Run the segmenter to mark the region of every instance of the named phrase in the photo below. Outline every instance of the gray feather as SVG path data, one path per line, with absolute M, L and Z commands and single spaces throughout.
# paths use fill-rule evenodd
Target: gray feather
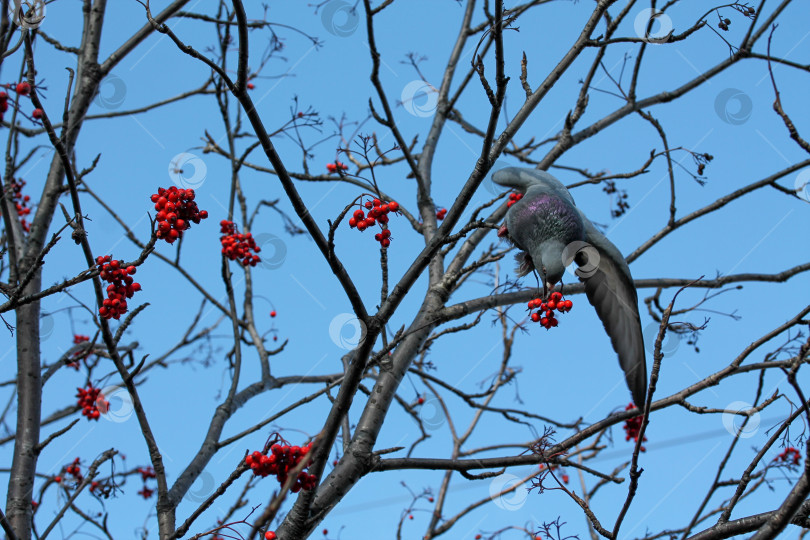
M 565 268 L 578 250 L 578 276 L 585 285 L 585 292 L 603 324 L 618 357 L 635 404 L 642 408 L 646 395 L 647 375 L 645 353 L 639 314 L 637 296 L 628 265 L 619 251 L 587 218 L 575 205 L 573 198 L 563 184 L 546 171 L 511 167 L 494 172 L 492 181 L 525 194 L 523 198 L 512 206 L 507 213 L 505 220 L 509 238 L 528 256 L 544 283 L 554 284 L 561 279 Z

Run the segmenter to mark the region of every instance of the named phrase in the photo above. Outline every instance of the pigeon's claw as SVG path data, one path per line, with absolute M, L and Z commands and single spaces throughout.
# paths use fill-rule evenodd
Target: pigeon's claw
M 501 238 L 506 237 L 508 234 L 508 230 L 506 224 L 505 224 L 500 227 L 498 231 L 497 236 Z

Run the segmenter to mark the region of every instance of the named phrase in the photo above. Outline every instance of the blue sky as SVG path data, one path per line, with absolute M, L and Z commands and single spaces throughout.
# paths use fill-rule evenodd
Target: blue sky
M 223 158 L 202 151 L 205 130 L 224 145 L 224 130 L 212 97 L 197 97 L 146 113 L 85 122 L 75 154 L 80 169 L 102 154 L 87 183 L 145 242 L 149 233 L 150 194 L 171 184 L 170 165 L 181 153 L 193 154 L 201 165 L 194 178 L 198 204 L 212 217 L 187 233 L 182 252 L 183 266 L 221 302 L 226 299 L 220 274 L 219 223 L 227 209 L 230 164 Z M 773 92 L 764 60 L 750 60 L 733 67 L 679 100 L 650 109 L 666 129 L 670 145 L 713 154 L 704 187 L 677 170 L 678 217 L 739 188 L 805 158 L 772 110 Z M 300 132 L 309 143 L 322 139 L 308 164 L 318 173 L 335 158 L 340 142 L 331 118 L 364 123 L 368 115 L 370 62 L 363 23 L 353 30 L 351 15 L 329 28 L 306 2 L 271 3 L 269 18 L 301 31 L 276 28 L 286 47 L 254 81 L 253 98 L 269 130 L 287 122 L 296 97 L 302 111 L 318 111 L 324 126 Z M 711 278 L 718 274 L 776 272 L 807 261 L 808 202 L 765 188 L 673 233 L 630 265 L 635 278 Z M 263 210 L 252 233 L 277 236 L 282 242 L 262 253 L 275 263 L 253 270 L 258 327 L 290 342 L 272 361 L 273 375 L 338 373 L 351 328 L 330 332 L 330 324 L 352 310 L 312 240 L 287 235 L 276 212 Z M 629 401 L 619 368 L 598 318 L 582 296 L 574 296 L 574 308 L 551 333 L 534 324 L 516 341 L 512 362 L 523 369 L 518 386 L 499 397 L 498 406 L 519 406 L 562 421 L 597 421 Z M 694 511 L 732 438 L 720 415 L 697 415 L 672 407 L 652 416 L 638 497 L 623 526 L 622 539 L 681 524 Z M 700 351 L 673 337 L 655 397 L 666 397 L 726 365 L 752 341 L 805 307 L 809 280 L 805 274 L 782 284 L 750 284 L 715 297 L 701 310 L 677 319 L 697 324 L 712 318 L 699 343 Z M 444 0 L 393 3 L 376 21 L 382 82 L 393 102 L 413 97 L 414 110 L 399 105 L 394 113 L 407 141 L 418 135 L 420 147 L 430 124 L 431 96 L 402 94 L 420 76 L 404 61 L 407 52 L 426 57 L 418 66 L 429 83 L 438 85 L 464 8 L 456 2 Z M 212 335 L 210 366 L 193 362 L 151 372 L 141 392 L 172 481 L 201 442 L 206 424 L 229 382 L 224 354 L 230 347 L 230 326 L 224 323 Z M 89 114 L 134 109 L 203 85 L 209 70 L 181 52 L 166 37 L 152 36 L 115 69 Z M 567 50 L 593 6 L 587 2 L 556 2 L 537 9 L 506 34 L 506 73 L 511 77 L 504 112 L 514 115 L 524 96 L 518 80 L 522 51 L 529 57 L 529 80 L 536 86 Z M 157 358 L 175 344 L 200 305 L 200 297 L 177 272 L 155 257 L 137 271 L 143 290 L 134 300 L 151 303 L 122 341 L 139 343 L 137 357 Z M 438 489 L 441 472 L 376 473 L 364 478 L 324 522 L 330 537 L 361 538 L 370 530 L 391 532 L 411 497 L 407 490 Z M 646 174 L 618 184 L 629 192 L 630 212 L 616 220 L 599 185 L 574 189 L 576 202 L 593 221 L 607 226 L 607 236 L 627 255 L 666 224 L 670 190 L 665 164 L 659 158 Z M 561 516 L 566 534 L 588 535 L 582 512 L 561 491 L 523 494 L 501 504 L 491 504 L 462 520 L 449 535 L 463 539 L 508 525 L 533 527 Z M 429 351 L 438 376 L 472 393 L 494 373 L 503 351 L 493 312 L 474 331 L 442 338 Z M 649 123 L 631 116 L 564 154 L 557 164 L 618 173 L 637 169 L 661 143 Z M 148 463 L 147 453 L 133 416 L 114 421 L 81 422 L 40 456 L 40 473 L 53 474 L 78 455 L 87 461 L 112 445 L 126 455 L 128 468 Z M 728 47 L 706 28 L 682 44 L 649 46 L 637 93 L 642 97 L 682 84 L 728 56 Z M 481 140 L 449 122 L 439 145 L 433 173 L 434 201 L 448 209 L 474 166 Z M 71 345 L 72 333 L 92 334 L 94 328 L 76 299 L 92 304 L 92 289 L 87 283 L 43 302 L 43 360 L 52 361 Z M 542 140 L 559 132 L 594 52 L 575 62 L 520 131 L 516 141 Z M 343 225 L 336 234 L 337 249 L 370 310 L 379 302 L 380 277 L 374 240 Z M 138 253 L 115 222 L 87 196 L 83 201 L 93 251 L 131 261 Z M 260 448 L 271 430 L 261 430 L 217 454 L 177 514 L 182 520 L 200 496 L 222 481 L 248 449 Z M 323 230 L 360 191 L 353 186 L 299 182 L 300 193 Z M 37 45 L 38 77 L 44 80 L 47 111 L 53 116 L 61 109 L 71 58 L 41 41 Z M 116 538 L 143 526 L 157 534 L 149 504 L 136 498 L 140 482 L 130 478 L 120 499 L 107 501 Z M 794 4 L 787 9 L 773 38 L 773 53 L 806 64 L 807 13 Z M 224 434 L 227 438 L 316 389 L 297 387 L 263 394 L 234 416 Z M 136 1 L 111 4 L 102 41 L 104 58 L 146 20 Z M 389 251 L 392 283 L 398 279 L 424 244 L 402 216 L 390 219 L 395 239 Z M 81 13 L 76 2 L 50 3 L 42 30 L 70 45 L 77 44 Z M 784 400 L 762 413 L 760 426 L 742 443 L 725 476 L 737 476 L 789 406 Z M 698 406 L 719 407 L 751 399 L 757 379 L 741 377 L 689 399 Z M 293 443 L 317 432 L 330 403 L 321 398 L 277 425 Z M 774 66 L 784 106 L 799 123 L 806 116 L 805 79 L 784 66 Z M 63 240 L 53 250 L 43 271 L 45 284 L 76 274 L 85 267 L 75 245 Z M 71 403 L 84 375 L 63 368 L 46 386 L 42 409 L 47 413 Z M 531 441 L 533 430 L 491 419 L 470 441 L 470 447 Z M 245 169 L 240 178 L 249 201 L 281 199 L 281 209 L 293 214 L 275 177 Z M 408 209 L 416 208 L 413 185 L 402 164 L 379 170 L 380 187 Z M 399 408 L 391 413 L 376 448 L 409 444 L 419 430 Z M 471 481 L 458 478 L 452 482 L 448 515 L 487 495 L 494 480 Z M 632 64 L 638 45 L 612 48 L 593 86 L 612 93 L 627 53 Z M 772 491 L 741 502 L 733 517 L 774 508 L 785 495 L 789 482 L 775 474 Z M 174 20 L 172 31 L 202 52 L 215 43 L 214 30 L 197 21 Z M 630 457 L 632 448 L 617 425 L 611 447 L 589 465 L 607 472 Z M 488 101 L 475 82 L 457 105 L 468 121 L 484 126 Z M 439 414 L 436 429 L 414 455 L 444 458 L 451 447 L 446 423 Z M 611 524 L 626 493 L 623 486 L 603 490 L 592 503 L 597 514 Z M 52 153 L 43 148 L 22 172 L 32 196 L 41 188 Z M 391 331 L 409 323 L 418 309 L 427 280 L 422 277 L 389 324 Z M 623 104 L 608 93 L 592 91 L 583 127 Z M 273 139 L 290 170 L 300 172 L 302 153 L 287 136 Z M 482 275 L 453 296 L 450 303 L 491 294 L 493 283 Z M 430 513 L 424 500 L 404 527 L 404 538 L 420 537 Z M 695 22 L 694 7 L 676 8 L 667 14 L 677 33 Z M 227 497 L 213 506 L 191 530 L 205 531 L 231 503 Z M 59 499 L 51 487 L 36 521 L 41 531 Z M 418 379 L 406 379 L 399 391 L 406 401 L 425 391 Z M 386 131 L 368 120 L 359 131 L 379 133 L 382 148 L 395 145 Z M 783 378 L 767 374 L 764 396 L 777 389 L 792 395 Z M 266 479 L 253 493 L 251 504 L 262 504 L 275 485 Z M 746 20 L 727 9 L 732 22 L 729 38 L 740 39 Z M 688 290 L 679 297 L 679 308 L 700 301 L 705 291 Z M 266 32 L 251 35 L 252 59 L 266 47 Z M 173 357 L 198 360 L 210 350 L 183 349 Z M 639 290 L 643 327 L 653 324 L 642 302 L 653 290 Z M 14 366 L 11 337 L 6 336 L 8 351 L 1 361 L 9 373 Z M 15 80 L 18 55 L 7 61 L 4 81 Z M 566 185 L 580 180 L 573 172 L 551 169 Z M 188 9 L 208 14 L 216 3 L 200 0 Z M 208 307 L 199 324 L 213 325 L 220 313 Z M 785 177 L 780 183 L 791 190 L 806 171 Z M 455 403 L 456 421 L 469 420 L 471 412 Z M 470 42 L 461 58 L 464 73 L 475 46 Z M 493 196 L 482 186 L 472 201 L 482 203 Z M 500 278 L 514 274 L 508 258 L 500 265 Z M 692 160 L 682 151 L 674 157 L 694 172 Z M 364 400 L 359 395 L 349 417 L 357 420 Z M 161 243 L 156 251 L 170 257 L 177 248 Z M 618 34 L 634 36 L 633 16 Z M 244 380 L 253 381 L 259 371 L 248 363 Z M 254 151 L 249 161 L 267 167 L 266 158 Z M 231 262 L 238 293 L 242 291 L 239 269 Z M 316 48 L 303 34 L 317 36 L 324 44 Z M 43 428 L 43 437 L 67 422 Z M 99 506 L 84 494 L 86 508 Z M 504 156 L 503 166 L 519 164 Z

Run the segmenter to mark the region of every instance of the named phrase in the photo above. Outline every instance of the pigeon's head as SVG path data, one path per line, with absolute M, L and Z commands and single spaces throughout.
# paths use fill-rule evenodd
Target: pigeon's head
M 562 278 L 565 271 L 565 266 L 563 260 L 563 252 L 565 248 L 565 244 L 556 238 L 552 238 L 542 242 L 532 250 L 530 254 L 532 261 L 546 292 L 554 287 Z

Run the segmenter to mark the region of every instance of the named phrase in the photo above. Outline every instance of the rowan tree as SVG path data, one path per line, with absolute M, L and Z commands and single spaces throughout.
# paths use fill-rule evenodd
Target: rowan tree
M 240 0 L 149 2 L 5 0 L 0 13 L 4 153 L 0 287 L 4 328 L 2 440 L 7 498 L 0 522 L 8 539 L 76 536 L 186 538 L 422 537 L 480 538 L 655 538 L 803 537 L 810 526 L 807 381 L 810 265 L 805 238 L 810 194 L 810 145 L 806 137 L 806 3 L 790 1 L 713 3 L 600 0 L 596 2 L 341 0 L 263 5 Z M 649 380 L 645 403 L 632 404 L 605 329 L 585 297 L 575 258 L 554 291 L 513 267 L 520 249 L 498 235 L 505 215 L 523 194 L 501 189 L 490 176 L 506 166 L 548 171 L 565 183 L 578 204 L 625 256 L 638 290 Z

